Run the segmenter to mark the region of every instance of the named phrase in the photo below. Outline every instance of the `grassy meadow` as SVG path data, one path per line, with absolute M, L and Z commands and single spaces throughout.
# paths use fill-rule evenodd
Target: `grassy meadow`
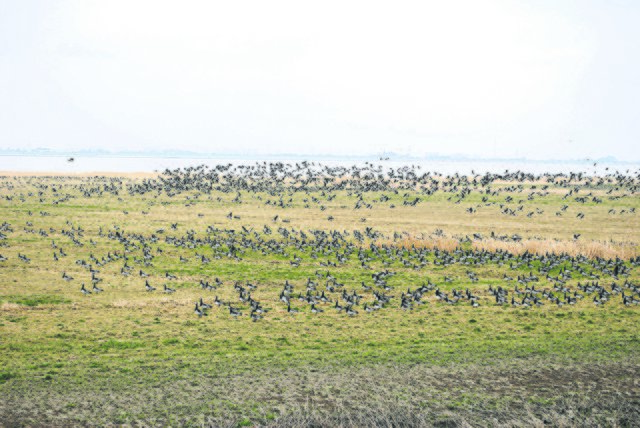
M 261 179 L 223 170 L 206 191 L 186 179 L 150 186 L 156 176 L 120 175 L 5 175 L 0 178 L 0 398 L 0 426 L 148 425 L 159 426 L 636 426 L 640 424 L 640 308 L 637 304 L 640 256 L 639 178 L 633 176 L 498 178 L 483 183 L 481 177 L 449 178 L 436 175 L 417 183 L 412 176 L 394 177 L 376 188 L 377 174 L 366 179 L 370 188 L 353 188 L 354 176 L 319 178 L 301 187 L 301 178 L 272 175 Z M 241 287 L 264 308 L 261 319 L 251 320 L 251 307 L 237 287 Z M 355 291 L 359 298 L 350 315 L 333 307 Z M 289 296 L 294 314 L 280 298 L 286 280 L 294 287 Z M 371 310 L 376 301 L 374 291 L 392 298 L 379 309 Z M 193 308 L 200 299 L 213 306 L 198 317 Z M 304 301 L 323 292 L 330 301 L 313 305 Z M 506 289 L 506 302 L 498 304 L 491 290 Z M 104 291 L 82 294 L 81 284 L 91 291 L 93 282 Z M 455 299 L 456 293 L 468 291 L 474 298 Z M 243 313 L 234 317 L 225 303 Z M 404 295 L 414 295 L 403 309 Z M 425 286 L 420 298 L 411 293 Z M 436 290 L 454 301 L 438 298 Z M 146 291 L 145 281 L 157 290 Z M 162 292 L 165 285 L 176 292 Z

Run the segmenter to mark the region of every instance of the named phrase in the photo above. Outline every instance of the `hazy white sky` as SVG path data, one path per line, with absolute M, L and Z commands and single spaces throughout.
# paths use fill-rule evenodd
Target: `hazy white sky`
M 373 153 L 383 151 L 477 155 L 490 157 L 581 158 L 612 155 L 622 159 L 640 160 L 640 1 L 478 1 L 355 2 L 251 1 L 56 1 L 0 0 L 0 148 L 38 148 L 184 149 L 232 153 Z

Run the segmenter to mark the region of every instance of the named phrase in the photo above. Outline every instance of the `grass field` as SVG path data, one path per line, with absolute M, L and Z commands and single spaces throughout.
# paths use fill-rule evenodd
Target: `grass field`
M 637 176 L 581 177 L 566 176 L 467 178 L 434 176 L 418 180 L 409 174 L 380 179 L 375 172 L 337 176 L 319 174 L 311 181 L 276 170 L 262 179 L 240 170 L 224 170 L 212 180 L 191 172 L 161 181 L 137 176 L 0 176 L 0 311 L 0 426 L 132 425 L 213 426 L 434 426 L 482 425 L 633 426 L 640 425 L 639 338 L 640 182 Z M 252 322 L 248 293 L 266 311 Z M 286 280 L 294 287 L 288 294 L 294 314 L 280 298 Z M 200 298 L 213 307 L 199 317 L 193 310 Z M 490 290 L 505 289 L 506 302 L 499 304 Z M 374 292 L 392 298 L 378 310 Z M 213 305 L 215 297 L 243 313 L 233 317 L 228 306 Z M 359 297 L 348 316 L 345 309 L 354 290 Z M 79 288 L 92 289 L 93 283 L 104 291 L 85 295 Z M 345 310 L 334 310 L 336 299 Z M 163 293 L 165 284 L 176 292 Z M 322 291 L 330 302 L 319 301 Z M 145 290 L 146 280 L 156 291 Z

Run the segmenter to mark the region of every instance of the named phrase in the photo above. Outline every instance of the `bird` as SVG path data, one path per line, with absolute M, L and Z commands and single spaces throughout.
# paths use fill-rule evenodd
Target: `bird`
M 92 294 L 91 291 L 90 291 L 85 288 L 85 284 L 83 283 L 82 282 L 81 291 L 84 295 L 87 295 Z
M 200 308 L 199 308 L 197 303 L 196 302 L 194 313 L 200 317 L 201 317 L 207 314 Z
M 352 308 L 352 305 L 348 305 L 350 306 L 347 306 L 346 311 L 347 315 L 353 316 L 358 314 L 358 312 Z

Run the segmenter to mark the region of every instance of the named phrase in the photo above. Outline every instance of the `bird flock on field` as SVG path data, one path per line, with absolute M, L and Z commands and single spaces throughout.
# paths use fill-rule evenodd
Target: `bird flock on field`
M 470 215 L 494 207 L 501 215 L 532 218 L 545 214 L 543 208 L 526 209 L 528 203 L 556 192 L 564 202 L 553 214 L 560 217 L 571 214 L 580 221 L 586 217 L 582 206 L 591 206 L 636 196 L 640 189 L 640 174 L 614 172 L 598 178 L 581 173 L 536 175 L 517 171 L 500 174 L 444 175 L 429 172 L 420 173 L 419 167 L 408 166 L 388 169 L 368 163 L 363 167 L 335 167 L 307 162 L 292 164 L 263 162 L 253 165 L 198 166 L 165 171 L 155 179 L 129 180 L 116 177 L 92 177 L 53 181 L 48 177 L 17 177 L 0 179 L 0 194 L 4 202 L 17 207 L 24 203 L 28 219 L 20 232 L 32 235 L 34 240 L 50 240 L 53 261 L 67 267 L 59 274 L 61 281 L 80 284 L 79 291 L 88 296 L 110 291 L 102 272 L 113 265 L 118 275 L 139 280 L 141 293 L 179 294 L 185 289 L 199 287 L 205 295 L 191 304 L 195 315 L 203 318 L 216 309 L 234 318 L 247 317 L 256 322 L 277 308 L 290 314 L 306 313 L 316 315 L 332 311 L 351 317 L 383 310 L 411 311 L 430 302 L 443 305 L 479 307 L 489 305 L 535 308 L 545 305 L 566 306 L 588 301 L 597 306 L 618 303 L 628 306 L 640 304 L 640 286 L 630 279 L 632 269 L 640 264 L 640 256 L 626 259 L 550 253 L 514 253 L 499 249 L 492 251 L 474 248 L 466 244 L 487 238 L 479 233 L 459 238 L 455 249 L 400 245 L 407 233 L 395 231 L 390 237 L 370 226 L 349 230 L 302 229 L 290 226 L 286 209 L 296 207 L 316 211 L 328 221 L 334 221 L 336 213 L 328 213 L 339 192 L 346 192 L 345 207 L 363 212 L 359 222 L 367 223 L 366 211 L 376 208 L 415 207 L 440 194 Z M 280 212 L 259 228 L 242 225 L 242 216 L 233 210 L 201 232 L 175 219 L 147 233 L 129 231 L 123 224 L 102 225 L 86 230 L 78 221 L 67 220 L 61 229 L 33 226 L 38 215 L 43 219 L 51 216 L 46 206 L 84 205 L 104 196 L 151 199 L 151 206 L 168 205 L 173 199 L 196 211 L 201 204 L 241 205 L 248 199 Z M 260 285 L 248 280 L 220 279 L 214 267 L 219 260 L 250 264 L 254 257 L 276 258 L 288 268 L 281 278 Z M 0 247 L 9 248 L 16 226 L 4 221 L 0 226 Z M 612 216 L 636 216 L 635 208 L 618 205 L 607 212 Z M 487 267 L 500 267 L 513 273 L 502 277 L 482 276 Z M 518 234 L 502 235 L 490 233 L 490 239 L 516 243 L 524 238 Z M 183 269 L 170 266 L 185 266 L 202 274 L 199 280 L 180 277 Z M 27 256 L 28 242 L 16 256 L 21 263 L 32 265 L 34 256 Z M 398 274 L 405 271 L 416 272 L 421 279 L 410 284 Z M 84 254 L 75 260 L 74 271 L 65 260 L 71 252 Z M 297 270 L 312 267 L 313 274 L 302 279 Z M 452 277 L 448 268 L 461 268 L 465 275 Z M 217 296 L 223 292 L 234 297 L 223 301 Z M 0 263 L 6 264 L 11 258 L 0 253 Z M 581 233 L 570 233 L 574 241 L 580 239 Z M 146 207 L 141 213 L 148 216 L 150 208 Z M 34 214 L 35 205 L 43 207 Z

